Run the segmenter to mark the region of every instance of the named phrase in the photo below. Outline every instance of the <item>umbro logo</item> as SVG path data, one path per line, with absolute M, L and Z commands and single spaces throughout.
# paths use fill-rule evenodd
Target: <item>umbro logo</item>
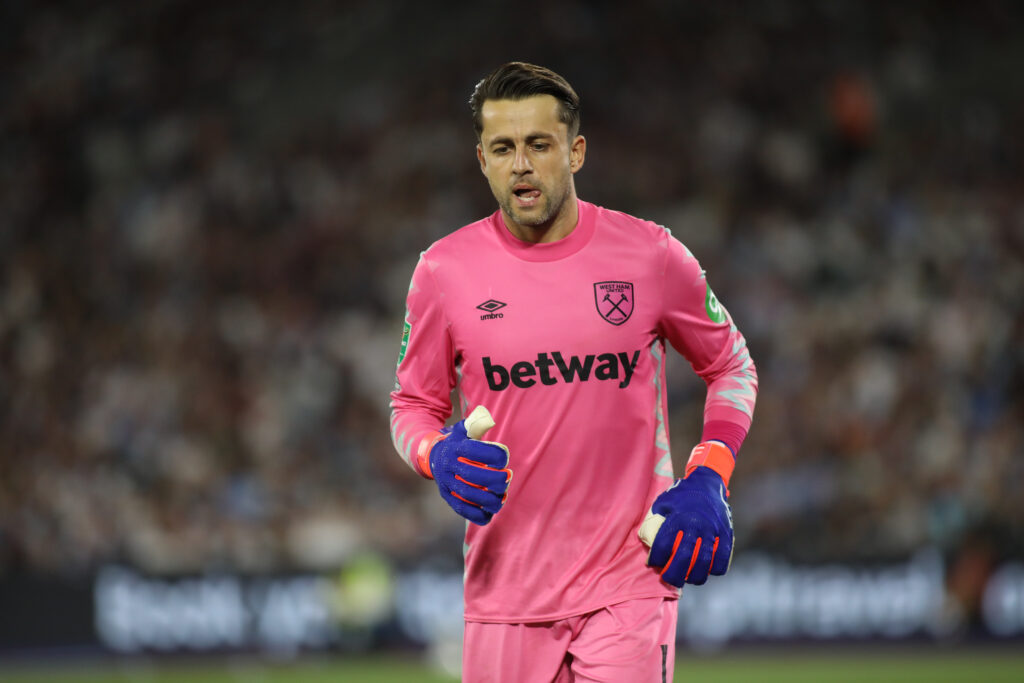
M 483 320 L 503 318 L 503 314 L 496 312 L 504 307 L 508 304 L 494 299 L 490 299 L 476 306 L 476 309 L 487 312 L 479 318 Z

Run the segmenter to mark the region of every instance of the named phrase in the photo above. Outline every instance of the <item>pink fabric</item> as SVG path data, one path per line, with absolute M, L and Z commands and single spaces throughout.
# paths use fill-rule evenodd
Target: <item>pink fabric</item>
M 671 682 L 674 668 L 677 604 L 675 600 L 649 598 L 612 605 L 592 613 L 552 622 L 519 624 L 467 622 L 465 631 L 462 680 L 466 683 L 520 683 L 524 681 L 568 683 L 597 682 L 620 683 L 627 681 Z
M 712 320 L 704 274 L 695 258 L 663 227 L 581 201 L 579 225 L 567 238 L 551 244 L 531 245 L 517 240 L 505 229 L 500 213 L 456 231 L 424 251 L 414 272 L 407 301 L 407 337 L 392 396 L 392 435 L 397 451 L 411 464 L 423 436 L 441 426 L 451 415 L 450 391 L 456 387 L 462 416 L 480 403 L 490 410 L 497 424 L 484 438 L 508 445 L 513 473 L 507 504 L 487 526 L 466 525 L 465 615 L 468 620 L 512 623 L 559 620 L 630 599 L 678 596 L 677 590 L 661 582 L 657 570 L 645 567 L 647 551 L 635 533 L 655 497 L 673 482 L 665 404 L 665 341 L 681 352 L 708 386 L 703 439 L 718 438 L 737 451 L 750 423 L 757 386 L 756 374 L 743 338 L 727 314 Z M 695 425 L 685 450 L 698 440 L 701 425 Z

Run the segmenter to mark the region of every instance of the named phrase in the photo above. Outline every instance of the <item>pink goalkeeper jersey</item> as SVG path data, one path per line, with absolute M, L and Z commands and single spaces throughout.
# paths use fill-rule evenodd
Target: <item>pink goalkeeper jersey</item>
M 646 562 L 647 550 L 636 534 L 654 498 L 674 481 L 666 419 L 665 340 L 680 352 L 708 385 L 703 438 L 723 440 L 736 452 L 749 429 L 757 390 L 756 372 L 742 336 L 707 285 L 699 263 L 664 227 L 580 201 L 578 227 L 562 241 L 534 245 L 517 240 L 505 227 L 500 212 L 442 238 L 423 253 L 413 275 L 407 301 L 406 326 L 391 405 L 392 436 L 397 450 L 415 470 L 415 454 L 424 436 L 441 427 L 451 414 L 450 391 L 456 387 L 463 416 L 478 404 L 489 408 L 497 424 L 484 438 L 508 445 L 513 475 L 506 504 L 485 527 L 467 523 L 465 551 L 465 619 L 472 621 L 519 623 L 556 620 L 635 598 L 678 595 Z

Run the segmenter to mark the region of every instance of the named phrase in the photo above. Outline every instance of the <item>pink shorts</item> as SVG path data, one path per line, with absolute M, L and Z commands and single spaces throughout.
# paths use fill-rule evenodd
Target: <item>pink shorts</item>
M 465 626 L 462 680 L 466 683 L 514 683 L 551 681 L 555 683 L 594 681 L 613 683 L 671 683 L 673 676 L 678 601 L 659 597 L 634 600 L 616 604 L 591 613 L 551 622 L 514 624 L 467 622 Z

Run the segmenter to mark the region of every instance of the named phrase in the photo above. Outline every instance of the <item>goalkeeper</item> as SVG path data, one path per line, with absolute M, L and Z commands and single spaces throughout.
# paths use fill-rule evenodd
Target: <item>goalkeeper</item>
M 582 201 L 575 195 L 574 176 L 584 165 L 587 140 L 579 134 L 579 98 L 565 79 L 545 68 L 516 62 L 501 66 L 477 84 L 470 101 L 477 138 L 476 157 L 498 205 L 498 211 L 437 241 L 423 253 L 412 275 L 395 389 L 391 395 L 391 432 L 396 449 L 419 475 L 433 480 L 446 502 L 466 520 L 464 681 L 666 681 L 672 677 L 679 588 L 727 572 L 732 550 L 732 522 L 726 495 L 734 460 L 750 426 L 757 392 L 757 374 L 741 333 L 713 293 L 697 260 L 666 228 Z M 679 480 L 673 474 L 666 417 L 666 343 L 680 351 L 707 387 L 702 436 Z M 465 419 L 447 429 L 453 388 Z

